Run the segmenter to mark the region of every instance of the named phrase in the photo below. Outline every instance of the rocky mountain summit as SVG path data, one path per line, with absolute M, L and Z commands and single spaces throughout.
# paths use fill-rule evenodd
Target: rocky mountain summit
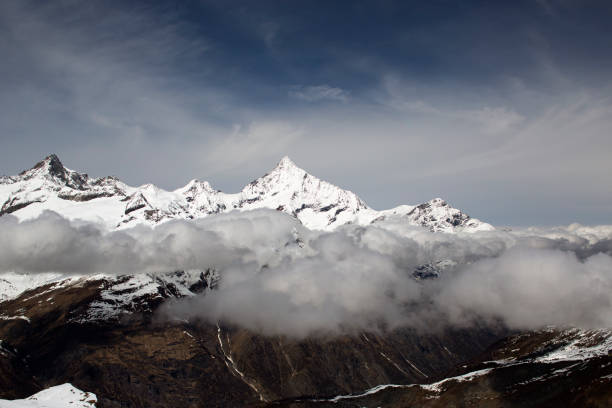
M 30 169 L 22 172 L 15 176 L 4 176 L 0 178 L 0 191 L 2 195 L 2 205 L 0 209 L 0 214 L 14 213 L 28 206 L 37 204 L 42 206 L 53 197 L 62 200 L 78 202 L 84 202 L 105 197 L 126 196 L 127 186 L 114 177 L 107 177 L 95 179 L 89 178 L 87 174 L 82 174 L 64 167 L 56 155 L 50 155 Z
M 68 218 L 99 222 L 111 228 L 121 228 L 143 223 L 152 225 L 172 219 L 194 219 L 231 211 L 244 211 L 265 208 L 286 212 L 297 218 L 307 229 L 330 230 L 349 223 L 364 225 L 395 217 L 411 225 L 422 226 L 431 230 L 449 232 L 491 230 L 492 226 L 471 217 L 438 198 L 419 205 L 403 205 L 389 210 L 379 211 L 372 209 L 354 193 L 317 178 L 295 165 L 288 157 L 284 157 L 272 171 L 248 184 L 238 193 L 228 194 L 215 189 L 206 181 L 192 180 L 185 186 L 173 191 L 167 191 L 150 184 L 134 187 L 129 186 L 115 177 L 91 178 L 87 175 L 65 168 L 56 155 L 50 155 L 30 169 L 15 176 L 0 177 L 0 215 L 11 213 L 22 219 L 34 217 L 46 210 L 52 210 Z

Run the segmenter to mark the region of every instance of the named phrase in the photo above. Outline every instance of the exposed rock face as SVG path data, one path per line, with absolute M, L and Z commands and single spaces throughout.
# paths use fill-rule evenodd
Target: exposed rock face
M 349 336 L 297 340 L 284 337 L 267 337 L 242 329 L 196 322 L 158 320 L 154 311 L 162 301 L 215 287 L 217 277 L 214 271 L 196 272 L 178 272 L 161 277 L 141 276 L 74 278 L 52 282 L 1 302 L 0 339 L 0 398 L 22 398 L 54 385 L 68 383 L 98 395 L 98 407 L 248 406 L 324 407 L 329 406 L 441 407 L 468 404 L 493 407 L 520 406 L 609 406 L 612 398 L 612 332 L 608 330 L 549 330 L 519 334 L 497 341 L 507 334 L 503 329 L 477 328 L 422 334 L 409 330 L 397 330 L 390 333 L 361 333 Z
M 461 361 L 478 354 L 503 334 L 503 330 L 461 330 L 425 335 L 403 329 L 390 333 L 363 333 L 352 336 L 298 340 L 282 337 L 265 337 L 243 329 L 192 322 L 157 321 L 154 311 L 162 301 L 214 287 L 217 278 L 214 272 L 177 272 L 157 278 L 145 276 L 75 278 L 49 283 L 1 303 L 0 337 L 8 353 L 0 353 L 0 398 L 23 398 L 43 388 L 69 382 L 80 389 L 95 393 L 101 407 L 248 406 L 307 395 L 322 396 L 358 392 L 381 383 L 402 383 L 425 382 L 447 371 Z
M 396 218 L 410 225 L 422 226 L 433 231 L 476 231 L 492 229 L 490 225 L 472 218 L 438 198 L 417 206 L 403 205 L 386 211 L 377 211 L 371 208 L 353 192 L 345 190 L 317 178 L 295 165 L 288 157 L 284 157 L 272 171 L 248 184 L 239 193 L 229 194 L 213 189 L 208 182 L 192 180 L 185 187 L 172 191 L 166 191 L 151 184 L 131 188 L 114 177 L 92 179 L 85 175 L 65 168 L 56 155 L 50 155 L 30 169 L 16 176 L 0 178 L 0 215 L 11 213 L 21 218 L 33 217 L 48 209 L 58 212 L 66 217 L 101 222 L 111 228 L 131 226 L 139 223 L 154 224 L 172 219 L 194 219 L 235 210 L 242 211 L 267 208 L 285 212 L 297 218 L 308 228 L 322 230 L 331 230 L 348 223 L 363 225 L 389 218 Z
M 386 384 L 355 395 L 340 395 L 330 398 L 306 398 L 269 405 L 294 408 L 317 407 L 400 407 L 413 406 L 433 408 L 455 406 L 506 407 L 606 407 L 612 406 L 612 330 L 559 330 L 550 329 L 511 336 L 495 344 L 478 358 L 467 364 L 462 365 L 438 381 L 428 384 L 414 385 Z
M 86 174 L 79 173 L 65 168 L 56 155 L 52 154 L 28 170 L 24 171 L 17 176 L 5 177 L 0 178 L 0 201 L 2 205 L 0 209 L 0 214 L 14 213 L 36 203 L 44 207 L 50 198 L 78 202 L 85 202 L 106 197 L 116 197 L 121 198 L 125 197 L 127 186 L 114 177 L 108 177 L 92 179 Z

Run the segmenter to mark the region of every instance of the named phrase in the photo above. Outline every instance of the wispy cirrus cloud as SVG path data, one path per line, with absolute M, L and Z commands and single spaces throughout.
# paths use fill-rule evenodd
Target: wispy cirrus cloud
M 293 98 L 309 102 L 326 101 L 332 101 L 347 102 L 350 97 L 350 92 L 346 90 L 336 87 L 332 87 L 328 85 L 318 85 L 314 86 L 295 86 L 289 92 L 289 96 L 293 97 Z
M 303 133 L 303 129 L 298 128 L 289 122 L 279 121 L 264 121 L 260 122 L 252 122 L 247 126 L 235 125 L 231 133 L 218 138 L 212 138 L 207 142 L 206 151 L 204 157 L 210 167 L 212 174 L 221 174 L 235 171 L 238 167 L 242 172 L 245 168 L 252 168 L 250 164 L 265 157 L 270 163 L 274 163 L 286 154 L 292 144 L 296 144 Z
M 115 174 L 131 185 L 152 182 L 172 190 L 195 176 L 229 192 L 271 168 L 280 157 L 288 154 L 311 173 L 357 192 L 372 206 L 383 209 L 404 203 L 415 204 L 440 195 L 476 216 L 497 224 L 579 222 L 600 224 L 611 217 L 612 192 L 602 187 L 602 174 L 610 173 L 609 115 L 612 63 L 609 44 L 612 7 L 605 2 L 522 2 L 506 5 L 477 2 L 453 3 L 442 10 L 430 2 L 417 8 L 410 2 L 392 1 L 387 4 L 325 5 L 324 10 L 313 5 L 292 6 L 270 2 L 239 2 L 228 5 L 208 0 L 171 6 L 134 2 L 81 3 L 69 1 L 48 3 L 8 0 L 0 4 L 1 57 L 0 108 L 1 174 L 15 174 L 54 151 L 71 167 L 97 176 Z

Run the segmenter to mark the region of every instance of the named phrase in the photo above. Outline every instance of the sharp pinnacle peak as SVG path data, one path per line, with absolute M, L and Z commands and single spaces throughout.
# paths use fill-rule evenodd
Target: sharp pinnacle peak
M 42 163 L 48 164 L 52 167 L 63 167 L 63 165 L 59 158 L 56 154 L 50 154 L 44 158 L 41 162 Z
M 58 156 L 56 154 L 52 153 L 45 157 L 44 161 L 60 161 Z
M 274 170 L 275 172 L 300 171 L 307 172 L 301 168 L 294 163 L 289 157 L 290 156 L 285 156 L 281 158 Z
M 308 172 L 295 164 L 288 156 L 284 156 L 278 163 L 276 167 L 268 174 L 273 174 L 277 175 L 281 174 L 290 175 L 297 177 L 298 176 L 302 177 L 304 173 L 305 174 L 309 174 Z
M 46 169 L 52 174 L 62 174 L 65 170 L 64 166 L 56 154 L 50 154 L 42 160 L 37 163 L 29 170 L 24 171 L 20 174 L 24 174 L 29 171 L 33 170 L 42 169 Z
M 62 163 L 56 154 L 51 154 L 45 158 L 43 162 L 48 163 L 50 173 L 62 173 L 65 169 Z
M 279 167 L 297 167 L 293 161 L 288 157 L 290 156 L 284 155 L 286 156 L 282 157 L 278 164 Z

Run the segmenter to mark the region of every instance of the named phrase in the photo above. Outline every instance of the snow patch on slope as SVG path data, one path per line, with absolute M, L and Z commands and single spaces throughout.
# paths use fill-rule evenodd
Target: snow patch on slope
M 24 292 L 44 285 L 55 284 L 54 287 L 61 284 L 61 282 L 67 280 L 66 274 L 56 273 L 23 274 L 11 272 L 6 273 L 0 274 L 0 302 L 16 298 Z
M 68 407 L 75 408 L 91 408 L 96 406 L 97 402 L 97 398 L 95 394 L 88 392 L 82 391 L 75 387 L 69 383 L 64 384 L 48 388 L 33 395 L 25 399 L 17 400 L 0 400 L 0 408 L 64 408 Z
M 104 276 L 105 288 L 101 291 L 98 299 L 90 303 L 85 314 L 77 316 L 71 320 L 77 322 L 110 321 L 119 319 L 124 313 L 143 312 L 151 311 L 151 307 L 156 303 L 172 297 L 176 298 L 192 296 L 204 289 L 214 288 L 219 279 L 218 273 L 212 269 L 204 272 L 197 270 L 179 271 L 162 274 L 141 274 L 117 276 Z M 93 280 L 101 279 L 98 277 Z
M 592 358 L 609 354 L 612 350 L 612 330 L 608 329 L 585 330 L 576 328 L 563 331 L 554 341 L 557 342 L 566 342 L 562 346 L 534 360 L 538 362 L 552 363 L 562 361 L 567 361 L 586 360 Z M 543 347 L 548 345 L 546 342 Z
M 522 383 L 517 383 L 520 385 L 538 381 L 548 376 L 550 378 L 567 373 L 587 360 L 612 353 L 612 329 L 604 329 L 587 330 L 575 328 L 563 331 L 548 342 L 543 343 L 541 348 L 546 349 L 557 343 L 561 343 L 560 347 L 556 348 L 537 358 L 511 358 L 484 362 L 497 366 L 472 371 L 459 375 L 445 378 L 439 381 L 428 384 L 381 384 L 356 394 L 340 395 L 327 399 L 314 399 L 313 402 L 338 402 L 344 400 L 356 399 L 379 393 L 387 389 L 418 387 L 426 391 L 436 394 L 433 398 L 446 391 L 447 385 L 458 382 L 469 382 L 475 379 L 486 375 L 500 368 L 537 363 L 554 364 L 560 362 L 567 362 L 578 361 L 579 363 L 567 366 L 553 371 L 547 375 L 536 377 Z M 555 328 L 550 328 L 550 331 L 555 331 Z
M 87 322 L 116 320 L 125 313 L 142 312 L 150 311 L 152 307 L 166 299 L 192 296 L 204 290 L 213 288 L 218 284 L 219 276 L 217 270 L 210 269 L 205 271 L 193 270 L 154 274 L 142 273 L 131 275 L 115 275 L 101 274 L 81 276 L 72 276 L 56 273 L 46 273 L 30 274 L 6 273 L 0 274 L 0 303 L 17 298 L 22 295 L 24 301 L 34 298 L 38 298 L 42 301 L 49 301 L 47 294 L 56 290 L 84 285 L 91 282 L 100 282 L 100 294 L 88 306 L 85 312 L 74 316 L 71 321 L 83 323 Z M 0 313 L 0 320 L 10 320 L 19 319 L 30 321 L 26 315 L 18 315 L 10 316 Z M 33 293 L 24 293 L 32 289 Z

